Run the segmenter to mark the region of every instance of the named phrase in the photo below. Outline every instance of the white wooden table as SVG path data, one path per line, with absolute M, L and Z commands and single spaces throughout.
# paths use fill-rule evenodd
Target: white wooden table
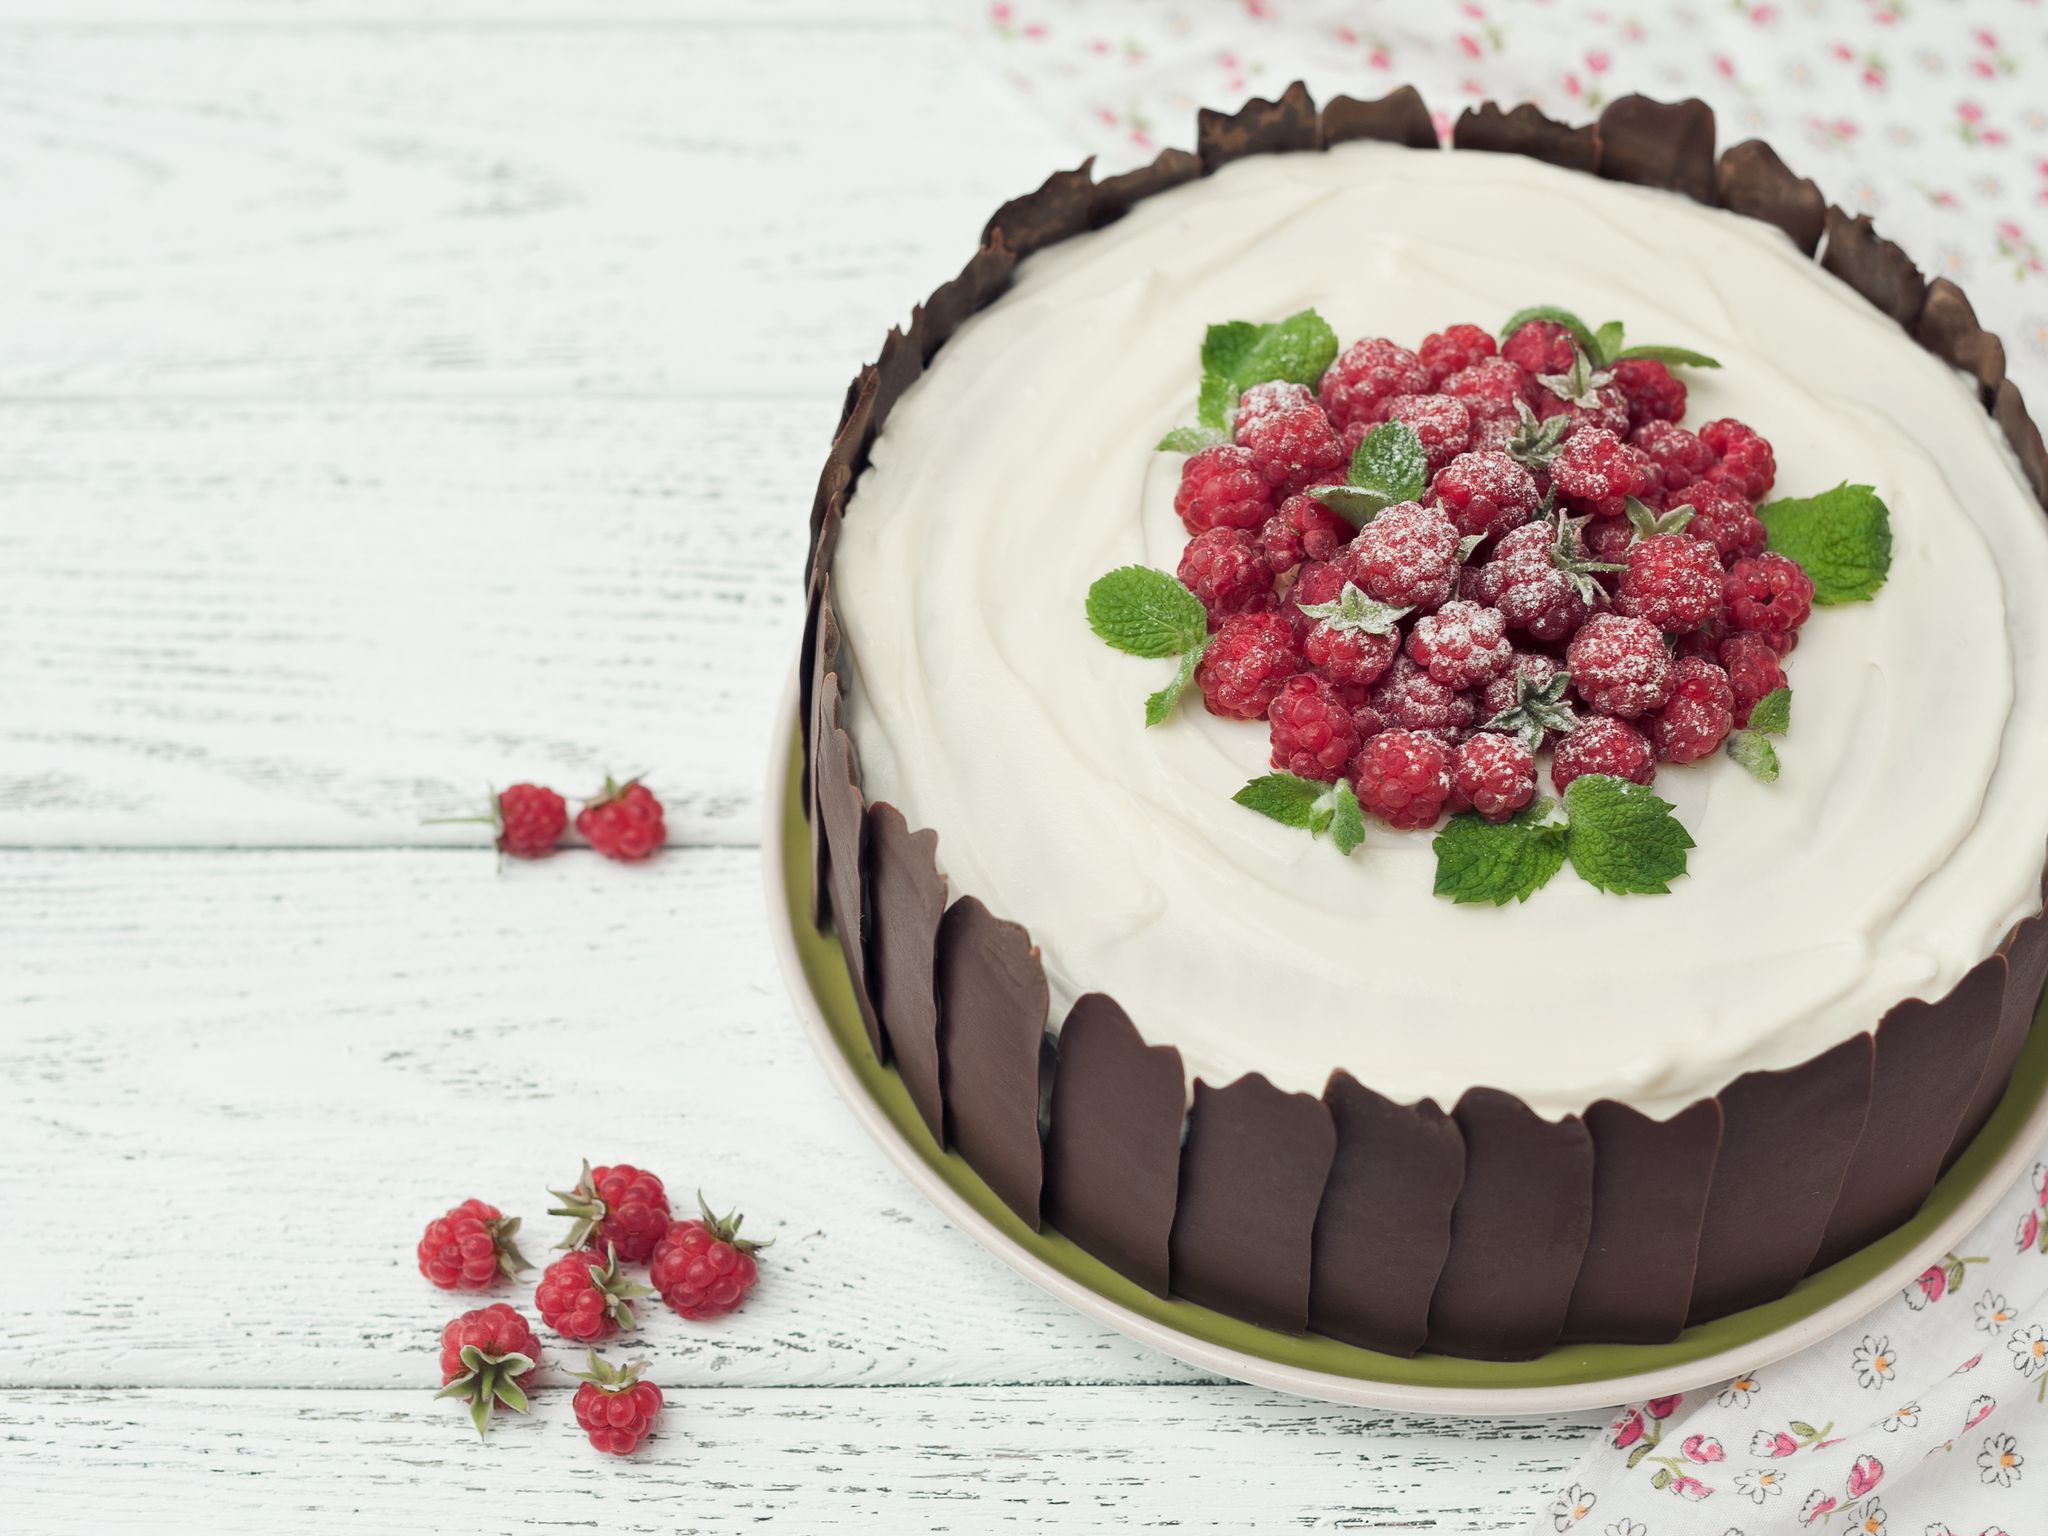
M 11 0 L 0 9 L 0 1148 L 0 1525 L 10 1530 L 421 1531 L 479 1527 L 821 1531 L 1507 1529 L 1567 1465 L 1587 1420 L 1456 1424 L 1332 1410 L 1201 1377 L 1066 1313 L 945 1226 L 859 1135 L 799 1038 L 765 941 L 756 840 L 769 716 L 796 640 L 803 509 L 845 379 L 912 302 L 959 265 L 991 206 L 1075 155 L 912 0 Z M 433 1402 L 435 1330 L 461 1305 L 417 1276 L 410 1251 L 425 1217 L 472 1193 L 531 1216 L 536 1251 L 555 1235 L 541 1192 L 584 1157 L 632 1160 L 747 1209 L 780 1237 L 753 1305 L 723 1325 L 690 1327 L 656 1306 L 640 1345 L 671 1397 L 664 1432 L 628 1464 L 589 1450 L 558 1387 L 480 1447 L 454 1405 Z M 496 874 L 473 829 L 420 826 L 519 776 L 587 791 L 608 767 L 649 770 L 671 809 L 672 851 L 640 870 L 577 854 Z

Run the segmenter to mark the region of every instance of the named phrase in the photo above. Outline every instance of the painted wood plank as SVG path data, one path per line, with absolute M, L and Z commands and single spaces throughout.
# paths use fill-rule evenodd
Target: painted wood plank
M 1519 1529 L 1571 1465 L 1589 1420 L 1451 1421 L 1356 1413 L 1233 1387 L 949 1389 L 738 1391 L 683 1387 L 670 1375 L 664 1427 L 627 1462 L 598 1457 L 575 1429 L 565 1389 L 538 1391 L 531 1421 L 502 1420 L 482 1446 L 453 1404 L 431 1402 L 427 1392 L 48 1392 L 0 1394 L 0 1473 L 10 1486 L 9 1513 L 25 1531 L 161 1529 L 165 1510 L 204 1508 L 207 1531 L 271 1536 L 288 1512 L 324 1531 L 425 1532 L 596 1526 L 614 1533 L 722 1533 L 773 1527 L 813 1532 L 957 1532 L 1153 1528 L 1224 1533 Z
M 0 29 L 168 29 L 207 28 L 224 31 L 264 28 L 310 31 L 362 26 L 414 28 L 458 27 L 473 31 L 542 26 L 557 30 L 593 27 L 728 29 L 760 32 L 795 26 L 849 30 L 896 28 L 934 29 L 944 23 L 928 0 L 670 0 L 8 0 L 0 9 Z

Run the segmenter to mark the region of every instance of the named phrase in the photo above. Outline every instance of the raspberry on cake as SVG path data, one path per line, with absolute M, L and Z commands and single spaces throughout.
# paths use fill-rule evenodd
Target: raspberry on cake
M 1665 511 L 1689 502 L 1684 491 L 1703 479 L 1717 461 L 1713 452 L 1694 434 L 1671 420 L 1653 418 L 1636 426 L 1628 435 L 1628 442 L 1649 458 L 1657 468 L 1660 505 Z
M 1525 631 L 1535 641 L 1553 643 L 1569 639 L 1585 621 L 1590 610 L 1591 583 L 1578 530 L 1569 524 L 1530 523 L 1503 536 L 1489 559 L 1473 572 L 1471 596 L 1500 610 L 1511 627 Z
M 1448 394 L 1414 394 L 1394 397 L 1382 403 L 1383 420 L 1402 422 L 1414 431 L 1425 452 L 1428 471 L 1433 474 L 1466 451 L 1470 444 L 1472 425 L 1471 413 L 1462 401 Z M 1355 427 L 1347 430 L 1347 439 L 1353 430 L 1362 438 L 1365 428 Z M 1348 441 L 1347 446 L 1355 450 L 1356 441 Z
M 1771 444 L 1753 429 L 1739 421 L 1723 418 L 1706 423 L 1699 430 L 1700 439 L 1717 455 L 1718 462 L 1708 472 L 1708 478 L 1726 482 L 1752 502 L 1758 502 L 1771 491 L 1775 480 L 1775 457 Z
M 1778 653 L 1764 636 L 1748 632 L 1737 632 L 1721 642 L 1718 653 L 1720 662 L 1730 681 L 1733 694 L 1734 724 L 1746 727 L 1753 706 L 1768 694 L 1786 685 L 1786 677 Z
M 1440 817 L 1451 794 L 1451 751 L 1435 737 L 1406 729 L 1389 729 L 1374 736 L 1361 747 L 1352 778 L 1361 808 L 1395 828 L 1412 829 L 1432 826 Z
M 1288 498 L 1276 513 L 1264 523 L 1260 534 L 1261 546 L 1269 571 L 1277 578 L 1308 562 L 1326 562 L 1334 558 L 1349 542 L 1354 533 L 1353 527 L 1309 495 L 1299 494 Z
M 1500 355 L 1532 377 L 1563 374 L 1571 368 L 1577 348 L 1570 331 L 1563 325 L 1549 319 L 1534 319 L 1519 326 L 1500 347 Z
M 1629 426 L 1638 430 L 1650 422 L 1676 423 L 1683 418 L 1687 401 L 1686 385 L 1673 375 L 1665 363 L 1656 359 L 1624 357 L 1616 360 L 1610 369 L 1613 385 L 1625 399 Z
M 1798 563 L 1778 553 L 1768 552 L 1736 560 L 1726 572 L 1723 593 L 1729 619 L 1736 628 L 1772 636 L 1787 635 L 1801 628 L 1811 613 L 1814 594 L 1814 582 Z
M 1660 758 L 1678 764 L 1695 762 L 1716 750 L 1734 727 L 1735 695 L 1727 673 L 1719 666 L 1701 657 L 1680 657 L 1673 665 L 1669 700 L 1651 716 L 1649 734 Z
M 1302 385 L 1272 381 L 1246 390 L 1235 416 L 1235 440 L 1249 455 L 1253 466 L 1277 496 L 1287 496 L 1342 477 L 1350 456 L 1316 398 Z
M 1507 638 L 1505 617 L 1496 609 L 1461 600 L 1451 600 L 1434 612 L 1417 618 L 1409 635 L 1406 653 L 1438 683 L 1453 688 L 1474 688 L 1508 671 L 1513 659 L 1513 649 Z
M 1370 694 L 1369 702 L 1389 725 L 1411 731 L 1432 733 L 1449 744 L 1461 736 L 1477 722 L 1478 703 L 1469 691 L 1437 681 L 1421 666 L 1404 655 L 1395 657 L 1391 669 Z
M 1723 570 L 1713 544 L 1683 532 L 1656 535 L 1632 544 L 1625 553 L 1626 568 L 1619 576 L 1615 606 L 1618 613 L 1641 617 L 1665 632 L 1676 634 L 1700 628 L 1722 607 Z
M 1252 533 L 1233 527 L 1214 527 L 1191 538 L 1184 551 L 1177 571 L 1179 581 L 1203 603 L 1212 629 L 1230 615 L 1271 609 L 1275 601 L 1273 578 L 1261 542 Z
M 1271 766 L 1299 777 L 1333 782 L 1340 778 L 1359 747 L 1360 736 L 1354 715 L 1333 684 L 1316 675 L 1298 674 L 1288 680 L 1269 706 Z
M 1561 793 L 1582 776 L 1595 774 L 1621 778 L 1647 787 L 1654 781 L 1656 767 L 1655 752 L 1649 740 L 1625 721 L 1605 716 L 1589 718 L 1559 741 L 1552 755 L 1551 776 L 1554 787 Z
M 1589 425 L 1569 434 L 1549 466 L 1552 486 L 1572 510 L 1598 517 L 1622 517 L 1628 498 L 1647 496 L 1654 488 L 1654 464 L 1645 454 L 1622 441 L 1612 429 Z
M 1663 499 L 1667 511 L 1689 505 L 1695 514 L 1686 531 L 1712 542 L 1723 562 L 1732 564 L 1738 558 L 1762 553 L 1767 541 L 1767 532 L 1748 501 L 1734 488 L 1724 481 L 1701 480 Z
M 1497 347 L 1493 335 L 1482 327 L 1471 324 L 1454 324 L 1426 337 L 1417 350 L 1417 357 L 1427 372 L 1430 387 L 1437 390 L 1449 376 L 1497 356 Z
M 1189 534 L 1199 534 L 1215 527 L 1260 528 L 1273 511 L 1271 488 L 1249 449 L 1235 444 L 1219 444 L 1199 451 L 1184 462 L 1174 506 Z
M 1341 431 L 1363 424 L 1368 426 L 1379 421 L 1382 402 L 1395 396 L 1426 393 L 1436 384 L 1417 355 L 1385 338 L 1365 338 L 1352 343 L 1333 362 L 1323 376 L 1319 388 L 1320 401 L 1331 422 Z
M 1670 695 L 1673 664 L 1661 632 L 1645 619 L 1604 612 L 1591 617 L 1570 641 L 1565 660 L 1578 696 L 1595 712 L 1628 720 L 1661 706 Z
M 1439 470 L 1431 481 L 1428 504 L 1447 515 L 1462 536 L 1499 537 L 1528 522 L 1540 508 L 1541 497 L 1531 472 L 1505 452 L 1488 450 L 1463 453 Z
M 1519 416 L 1518 408 L 1531 405 L 1537 392 L 1533 379 L 1514 363 L 1503 358 L 1490 358 L 1447 376 L 1437 387 L 1440 392 L 1463 401 L 1475 422 L 1514 421 Z
M 1490 821 L 1502 821 L 1533 802 L 1536 791 L 1535 757 L 1527 746 L 1513 737 L 1485 730 L 1465 740 L 1456 750 L 1452 768 L 1452 790 L 1449 803 L 1452 811 L 1471 809 Z
M 1290 623 L 1272 612 L 1233 615 L 1223 620 L 1197 667 L 1196 679 L 1210 713 L 1245 720 L 1262 718 L 1287 679 L 1302 668 Z
M 1461 536 L 1456 526 L 1440 511 L 1410 501 L 1386 509 L 1359 531 L 1350 549 L 1359 585 L 1378 602 L 1427 609 L 1440 605 L 1455 590 Z

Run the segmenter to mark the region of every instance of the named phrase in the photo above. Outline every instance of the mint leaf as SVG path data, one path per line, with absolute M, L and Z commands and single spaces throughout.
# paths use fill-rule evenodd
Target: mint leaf
M 1214 428 L 1182 426 L 1169 430 L 1156 445 L 1156 451 L 1193 454 L 1230 440 L 1222 431 Z
M 1087 619 L 1094 634 L 1116 649 L 1132 655 L 1151 658 L 1179 655 L 1207 640 L 1207 616 L 1201 602 L 1171 575 L 1143 566 L 1127 566 L 1109 572 L 1091 585 L 1086 600 Z
M 1304 615 L 1322 621 L 1323 625 L 1333 630 L 1382 635 L 1393 633 L 1402 619 L 1412 612 L 1412 607 L 1397 607 L 1380 603 L 1370 597 L 1354 583 L 1347 580 L 1338 598 L 1330 602 L 1315 604 L 1296 604 Z
M 1681 347 L 1649 344 L 1624 347 L 1606 360 L 1610 363 L 1624 359 L 1643 359 L 1659 361 L 1671 366 L 1718 368 L 1722 366 L 1717 360 L 1705 354 Z
M 1241 393 L 1253 385 L 1278 380 L 1315 387 L 1339 349 L 1336 334 L 1312 308 L 1268 325 L 1236 320 L 1208 326 L 1201 351 L 1203 374 L 1196 417 L 1201 426 L 1228 432 Z
M 1563 326 L 1589 355 L 1597 351 L 1596 340 L 1590 327 L 1576 315 L 1557 306 L 1535 305 L 1516 311 L 1502 327 L 1498 338 L 1504 342 L 1522 325 L 1535 320 L 1548 320 Z
M 1764 695 L 1752 708 L 1748 728 L 1765 734 L 1781 734 L 1789 729 L 1792 694 L 1788 687 L 1780 687 Z
M 1452 817 L 1432 843 L 1437 859 L 1434 894 L 1450 897 L 1454 903 L 1504 905 L 1511 901 L 1525 901 L 1554 876 L 1565 860 L 1565 828 L 1555 820 L 1556 801 L 1541 799 L 1503 823 L 1493 823 L 1471 811 Z
M 1620 320 L 1605 322 L 1595 333 L 1589 353 L 1595 365 L 1604 368 L 1610 365 L 1620 354 L 1624 338 L 1624 326 Z
M 1209 642 L 1206 635 L 1199 643 L 1182 653 L 1179 667 L 1174 678 L 1163 688 L 1148 696 L 1145 706 L 1145 725 L 1149 727 L 1161 724 L 1169 717 L 1182 694 L 1192 679 Z
M 1339 781 L 1333 791 L 1335 800 L 1330 827 L 1330 835 L 1340 854 L 1348 856 L 1364 842 L 1365 824 L 1363 812 L 1349 781 Z
M 1427 456 L 1414 429 L 1401 422 L 1385 422 L 1362 438 L 1351 459 L 1347 484 L 1312 487 L 1308 494 L 1355 526 L 1362 526 L 1387 507 L 1420 498 L 1427 484 Z
M 1892 541 L 1888 509 L 1871 486 L 1844 484 L 1814 497 L 1776 500 L 1759 508 L 1757 514 L 1767 530 L 1769 548 L 1797 561 L 1814 581 L 1816 605 L 1835 605 L 1867 600 L 1884 584 L 1891 563 Z
M 1231 797 L 1235 802 L 1282 824 L 1310 831 L 1313 836 L 1330 835 L 1340 852 L 1348 856 L 1364 839 L 1364 816 L 1350 784 L 1343 780 L 1331 785 L 1285 773 L 1272 773 L 1250 781 Z
M 1669 882 L 1687 872 L 1686 850 L 1696 846 L 1667 802 L 1632 782 L 1605 775 L 1587 775 L 1573 781 L 1564 795 L 1569 828 L 1565 836 L 1565 852 L 1577 873 L 1595 887 L 1618 894 L 1668 894 Z
M 1777 753 L 1765 734 L 1752 729 L 1741 729 L 1731 733 L 1726 742 L 1726 750 L 1731 757 L 1761 782 L 1772 783 L 1779 778 L 1781 766 Z

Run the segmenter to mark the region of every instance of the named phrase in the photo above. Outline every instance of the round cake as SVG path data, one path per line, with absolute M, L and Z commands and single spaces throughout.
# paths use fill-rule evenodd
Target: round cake
M 1905 1220 L 1995 1106 L 2030 1025 L 2048 951 L 2038 930 L 2048 823 L 2048 525 L 2029 479 L 2040 444 L 1966 304 L 1751 143 L 1714 159 L 1711 113 L 1628 98 L 1584 130 L 1482 108 L 1440 154 L 1413 93 L 1314 111 L 1301 92 L 1203 122 L 1203 150 L 1099 186 L 1079 172 L 1000 212 L 983 251 L 859 382 L 818 503 L 806 704 L 819 874 L 871 1024 L 929 1120 L 1028 1221 L 1048 1221 L 1140 1282 L 1261 1321 L 1377 1347 L 1517 1358 L 1567 1339 L 1649 1340 L 1768 1299 Z M 1371 680 L 1300 658 L 1313 561 L 1202 580 L 1187 559 L 1251 560 L 1259 529 L 1209 529 L 1183 486 L 1210 440 L 1254 441 L 1237 401 L 1304 402 L 1314 439 L 1253 502 L 1362 544 L 1445 527 L 1444 482 L 1376 491 L 1374 449 L 1500 460 L 1543 497 L 1506 520 L 1458 522 L 1460 569 L 1416 602 L 1409 566 L 1324 560 L 1324 639 L 1345 592 L 1376 655 Z M 1738 421 L 1768 440 L 1775 485 L 1723 564 L 1764 582 L 1781 541 L 1804 556 L 1821 605 L 1761 663 L 1797 723 L 1753 722 L 1711 552 L 1712 618 L 1668 618 L 1654 556 L 1710 550 L 1703 423 Z M 1424 336 L 1453 354 L 1405 396 L 1470 400 L 1443 448 L 1432 406 L 1352 409 L 1317 354 L 1299 384 L 1232 385 L 1220 417 L 1206 395 L 1203 350 L 1311 312 L 1368 389 L 1376 362 L 1407 371 Z M 1652 635 L 1656 693 L 1596 692 L 1600 647 L 1523 620 L 1503 639 L 1486 572 L 1518 519 L 1539 566 L 1570 544 L 1599 630 Z M 1090 590 L 1109 573 L 1177 570 L 1210 608 L 1179 705 L 1149 729 L 1140 703 L 1175 667 L 1105 647 Z M 1690 496 L 1640 483 L 1630 532 L 1566 470 L 1607 427 L 1701 476 Z M 1601 879 L 1591 854 L 1602 783 L 1629 814 L 1650 796 L 1690 845 L 1662 875 Z M 1524 655 L 1540 680 L 1573 665 L 1579 717 L 1631 746 L 1537 785 L 1562 737 L 1510 709 Z M 1513 797 L 1389 812 L 1407 777 L 1451 785 L 1467 761 L 1504 767 Z M 1674 359 L 1685 432 L 1630 432 L 1680 406 L 1617 393 L 1630 354 Z M 1268 756 L 1267 701 L 1296 668 L 1311 748 L 1327 750 Z M 1477 862 L 1555 847 L 1542 888 L 1462 887 Z M 1275 633 L 1293 651 L 1240 707 L 1224 671 Z M 1393 687 L 1429 662 L 1466 713 L 1432 716 Z M 1688 749 L 1665 704 L 1707 677 L 1704 734 Z M 1341 851 L 1319 832 L 1356 785 L 1368 815 Z M 1579 378 L 1492 363 L 1495 331 L 1514 356 L 1574 357 Z M 1521 422 L 1481 416 L 1495 376 L 1519 379 Z M 1282 808 L 1255 815 L 1252 780 L 1285 760 L 1308 775 L 1269 774 Z M 1735 448 L 1714 483 L 1745 499 Z

